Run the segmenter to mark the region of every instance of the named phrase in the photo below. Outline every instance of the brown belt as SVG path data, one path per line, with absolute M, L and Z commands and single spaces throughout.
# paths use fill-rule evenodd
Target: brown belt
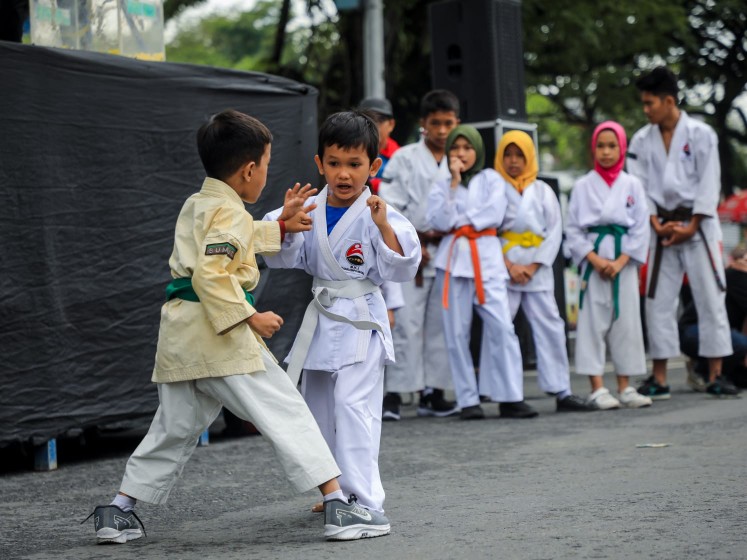
M 661 265 L 662 252 L 665 247 L 662 244 L 662 238 L 657 235 L 657 238 L 651 272 L 647 297 L 652 299 L 655 298 L 656 289 Z M 657 205 L 657 215 L 661 220 L 661 224 L 673 221 L 689 221 L 692 217 L 693 213 L 691 208 L 682 207 L 678 207 L 673 210 L 665 210 Z M 698 232 L 702 239 L 718 286 L 721 291 L 725 291 L 725 287 L 722 281 L 714 259 L 711 250 L 701 226 L 699 224 Z

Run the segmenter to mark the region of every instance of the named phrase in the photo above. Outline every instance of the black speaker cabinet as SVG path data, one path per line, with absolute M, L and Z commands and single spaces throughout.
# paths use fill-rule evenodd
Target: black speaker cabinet
M 521 0 L 449 0 L 429 5 L 432 48 L 432 79 L 434 88 L 450 90 L 458 96 L 461 106 L 461 121 L 471 123 L 499 118 L 522 121 L 526 117 L 521 15 Z

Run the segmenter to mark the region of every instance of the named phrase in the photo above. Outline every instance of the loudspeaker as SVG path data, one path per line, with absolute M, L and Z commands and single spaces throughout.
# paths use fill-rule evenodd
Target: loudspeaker
M 521 0 L 448 0 L 429 5 L 432 52 L 432 82 L 434 88 L 451 90 L 460 100 L 462 122 L 472 123 L 503 118 L 513 120 L 526 120 L 524 69 L 522 41 Z

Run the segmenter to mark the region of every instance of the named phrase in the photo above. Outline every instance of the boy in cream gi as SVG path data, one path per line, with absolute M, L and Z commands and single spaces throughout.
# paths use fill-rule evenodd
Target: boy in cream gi
M 533 140 L 527 133 L 512 129 L 501 138 L 495 156 L 494 167 L 510 186 L 507 190 L 507 206 L 500 232 L 505 264 L 510 277 L 508 285 L 508 303 L 513 318 L 521 305 L 531 327 L 537 355 L 538 381 L 540 389 L 556 397 L 556 410 L 560 412 L 593 411 L 593 406 L 571 392 L 568 358 L 566 347 L 565 324 L 560 316 L 555 296 L 553 266 L 562 241 L 562 227 L 560 206 L 556 196 L 549 185 L 537 179 L 538 167 Z
M 651 243 L 648 264 L 646 311 L 650 355 L 653 360 L 653 374 L 639 387 L 639 392 L 654 399 L 668 399 L 670 395 L 667 379 L 667 359 L 681 355 L 676 317 L 677 301 L 685 272 L 688 277 L 698 314 L 700 355 L 709 359 L 709 383 L 706 391 L 715 396 L 733 396 L 738 391 L 727 379 L 721 376 L 722 358 L 732 354 L 729 324 L 725 308 L 725 278 L 720 245 L 722 235 L 717 213 L 721 185 L 717 135 L 711 127 L 690 117 L 678 107 L 678 88 L 676 76 L 666 68 L 660 67 L 636 81 L 636 86 L 640 92 L 644 111 L 650 123 L 638 131 L 631 140 L 627 161 L 629 172 L 641 180 L 649 200 L 651 232 Z
M 158 383 L 159 407 L 148 432 L 127 463 L 120 491 L 109 506 L 97 506 L 92 514 L 99 543 L 123 543 L 143 536 L 133 509 L 137 499 L 156 504 L 164 503 L 201 435 L 224 406 L 239 417 L 256 425 L 273 446 L 289 481 L 300 492 L 318 486 L 326 502 L 343 497 L 336 479 L 340 472 L 304 400 L 267 349 L 261 337 L 269 338 L 282 326 L 282 318 L 271 312 L 257 313 L 250 293 L 260 279 L 254 252 L 267 254 L 279 251 L 284 233 L 309 230 L 310 217 L 300 209 L 313 190 L 297 185 L 286 193 L 286 203 L 277 221 L 255 224 L 243 204 L 256 202 L 265 186 L 271 150 L 271 133 L 260 121 L 240 112 L 228 110 L 211 117 L 197 132 L 197 146 L 207 176 L 199 193 L 192 195 L 185 203 L 176 222 L 174 247 L 169 263 L 173 279 L 167 288 L 167 300 L 162 309 L 153 381 Z
M 352 504 L 358 503 L 370 522 L 359 530 L 367 537 L 386 535 L 391 529 L 383 508 L 385 496 L 379 473 L 378 458 L 381 432 L 384 364 L 395 360 L 386 306 L 379 288 L 384 281 L 407 282 L 415 276 L 421 255 L 417 232 L 405 218 L 366 188 L 367 178 L 375 176 L 381 162 L 378 158 L 378 129 L 368 116 L 356 111 L 335 113 L 327 118 L 320 129 L 316 163 L 327 184 L 320 194 L 308 200 L 314 208 L 312 230 L 301 234 L 288 235 L 279 254 L 265 259 L 269 267 L 301 268 L 313 276 L 313 299 L 307 310 L 289 357 L 288 373 L 294 383 L 303 369 L 302 392 L 342 471 L 340 485 Z M 326 503 L 324 509 L 326 534 L 337 539 L 358 538 L 355 527 L 341 527 L 335 503 L 347 508 L 347 504 L 340 500 Z M 264 217 L 273 220 L 281 211 L 277 210 Z
M 433 90 L 423 97 L 420 110 L 422 137 L 418 142 L 404 146 L 395 152 L 385 169 L 380 186 L 380 196 L 405 216 L 415 227 L 420 237 L 423 256 L 420 269 L 415 279 L 402 284 L 405 306 L 395 312 L 396 323 L 393 332 L 397 362 L 387 367 L 385 408 L 392 417 L 398 417 L 401 403 L 400 393 L 420 391 L 421 396 L 417 412 L 419 416 L 445 417 L 458 413 L 458 408 L 444 397 L 444 390 L 453 387 L 441 320 L 441 302 L 435 280 L 436 273 L 432 261 L 442 236 L 431 229 L 425 218 L 428 196 L 434 183 L 450 176 L 444 148 L 447 135 L 459 122 L 459 102 L 454 94 L 445 90 Z

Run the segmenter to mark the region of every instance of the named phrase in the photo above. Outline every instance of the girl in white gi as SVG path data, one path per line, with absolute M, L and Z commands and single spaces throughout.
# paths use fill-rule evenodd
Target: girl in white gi
M 378 133 L 375 122 L 359 112 L 343 112 L 329 116 L 320 129 L 316 165 L 328 184 L 311 202 L 314 208 L 312 231 L 287 236 L 279 255 L 265 259 L 270 267 L 301 268 L 314 276 L 312 302 L 309 306 L 289 357 L 288 373 L 295 383 L 303 368 L 302 392 L 342 471 L 340 482 L 343 491 L 362 506 L 364 514 L 377 520 L 376 527 L 364 526 L 365 536 L 379 536 L 389 532 L 389 522 L 383 513 L 384 493 L 379 473 L 378 458 L 381 431 L 384 364 L 395 360 L 386 306 L 379 287 L 386 280 L 402 282 L 411 280 L 415 275 L 421 255 L 417 233 L 409 222 L 377 196 L 372 196 L 366 185 L 367 178 L 375 176 L 381 162 L 378 158 Z M 325 508 L 325 523 L 334 522 Z M 265 217 L 270 220 L 279 210 Z
M 509 311 L 506 286 L 508 277 L 497 233 L 506 209 L 506 184 L 494 169 L 481 170 L 485 159 L 483 143 L 478 131 L 471 126 L 459 125 L 450 133 L 446 143 L 451 179 L 440 181 L 433 186 L 428 200 L 427 219 L 433 229 L 447 233 L 439 247 L 435 260 L 443 308 L 443 320 L 449 359 L 462 420 L 483 419 L 485 414 L 480 406 L 480 395 L 486 395 L 499 403 L 501 417 L 528 418 L 538 415 L 523 399 L 523 375 L 520 349 Z M 479 390 L 469 346 L 473 305 L 484 322 L 481 348 Z
M 722 358 L 732 354 L 729 324 L 725 308 L 725 278 L 720 246 L 722 235 L 717 213 L 721 185 L 717 135 L 707 124 L 691 118 L 677 106 L 678 87 L 675 75 L 662 66 L 636 81 L 649 123 L 633 136 L 628 157 L 628 169 L 643 182 L 648 197 L 651 229 L 651 247 L 648 264 L 646 311 L 650 354 L 653 361 L 652 375 L 638 390 L 654 399 L 666 399 L 671 397 L 666 377 L 667 359 L 681 355 L 676 317 L 677 302 L 684 274 L 688 276 L 698 316 L 699 353 L 709 361 L 709 382 L 706 391 L 715 396 L 733 396 L 739 392 L 721 373 Z
M 123 543 L 143 536 L 134 509 L 137 500 L 158 504 L 164 503 L 196 446 L 200 435 L 225 407 L 244 420 L 253 422 L 271 443 L 290 482 L 300 492 L 319 486 L 328 509 L 339 509 L 342 493 L 335 479 L 340 473 L 305 403 L 267 349 L 261 337 L 270 338 L 284 323 L 274 312 L 258 313 L 248 292 L 256 287 L 260 278 L 255 253 L 279 252 L 284 231 L 297 232 L 308 230 L 309 217 L 300 209 L 310 192 L 309 187 L 289 189 L 279 221 L 255 224 L 243 203 L 255 203 L 265 186 L 273 136 L 260 121 L 231 109 L 215 115 L 199 129 L 197 137 L 198 149 L 207 175 L 200 190 L 186 201 L 176 222 L 174 246 L 169 265 L 173 279 L 167 288 L 167 300 L 162 309 L 153 379 L 158 385 L 159 406 L 148 432 L 127 463 L 120 490 L 110 505 L 96 507 L 92 514 L 99 543 Z M 356 506 L 347 503 L 348 513 L 354 514 Z
M 549 185 L 537 179 L 538 168 L 534 143 L 531 137 L 523 131 L 513 130 L 506 133 L 501 139 L 495 155 L 494 167 L 513 188 L 507 188 L 507 208 L 501 228 L 504 261 L 509 274 L 508 299 L 512 317 L 516 317 L 520 304 L 531 327 L 537 355 L 538 383 L 541 390 L 556 397 L 557 412 L 590 411 L 595 409 L 586 400 L 573 394 L 570 389 L 570 381 L 564 321 L 560 316 L 554 292 L 553 265 L 562 241 L 562 227 L 560 206 L 557 197 Z
M 645 262 L 648 243 L 648 209 L 643 188 L 639 181 L 622 170 L 625 160 L 626 136 L 623 128 L 617 122 L 607 121 L 596 127 L 592 139 L 592 150 L 596 167 L 576 182 L 571 193 L 566 230 L 566 244 L 582 275 L 576 338 L 576 373 L 589 376 L 591 386 L 590 403 L 602 410 L 618 408 L 622 405 L 633 408 L 651 406 L 651 399 L 638 393 L 629 383 L 629 375 L 644 375 L 646 371 L 645 353 L 639 308 L 638 267 Z M 617 375 L 618 399 L 602 384 L 607 344 Z

